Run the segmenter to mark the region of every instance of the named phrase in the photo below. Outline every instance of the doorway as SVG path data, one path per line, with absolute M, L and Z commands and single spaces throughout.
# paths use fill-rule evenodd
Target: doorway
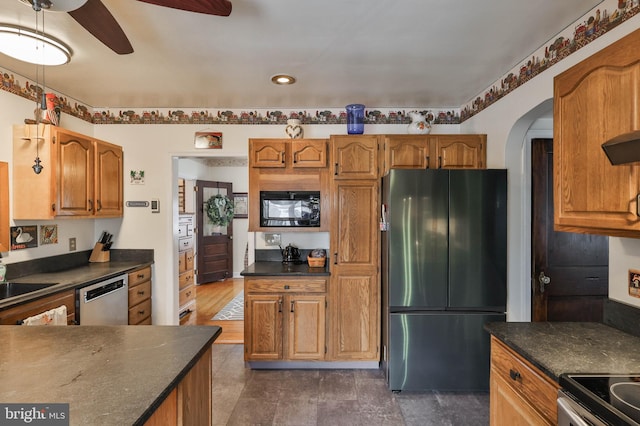
M 554 217 L 553 202 L 553 139 L 531 139 L 531 191 L 532 225 L 531 244 L 532 258 L 531 297 L 532 321 L 602 321 L 602 310 L 604 301 L 608 295 L 608 237 L 597 235 L 555 232 L 553 222 Z
M 232 183 L 196 180 L 196 186 L 197 256 L 197 284 L 203 284 L 226 279 L 233 275 L 233 221 L 221 226 L 212 224 L 206 213 L 206 202 L 218 196 L 228 200 L 232 199 Z

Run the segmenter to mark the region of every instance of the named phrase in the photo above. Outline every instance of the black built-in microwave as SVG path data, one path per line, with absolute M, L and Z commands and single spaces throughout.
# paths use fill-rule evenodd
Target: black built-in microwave
M 320 227 L 320 191 L 260 191 L 260 227 Z

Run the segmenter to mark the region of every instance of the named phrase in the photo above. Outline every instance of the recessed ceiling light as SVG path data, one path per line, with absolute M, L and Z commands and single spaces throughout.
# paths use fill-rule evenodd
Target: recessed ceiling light
M 0 24 L 0 52 L 19 60 L 31 63 L 45 65 L 60 65 L 68 63 L 71 57 L 70 49 L 61 42 L 43 33 L 38 33 L 30 29 L 4 24 Z
M 292 76 L 284 74 L 277 74 L 272 77 L 271 80 L 274 84 L 283 85 L 287 85 L 294 84 L 297 80 Z

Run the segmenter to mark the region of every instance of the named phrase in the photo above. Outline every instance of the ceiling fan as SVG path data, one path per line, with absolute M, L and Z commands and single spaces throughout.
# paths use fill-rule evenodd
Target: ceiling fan
M 118 54 L 128 54 L 133 52 L 133 48 L 123 30 L 101 0 L 18 0 L 32 7 L 36 11 L 45 10 L 63 12 L 68 12 L 70 16 L 101 42 Z M 229 0 L 137 0 L 147 3 L 192 12 L 221 16 L 229 16 L 233 7 Z

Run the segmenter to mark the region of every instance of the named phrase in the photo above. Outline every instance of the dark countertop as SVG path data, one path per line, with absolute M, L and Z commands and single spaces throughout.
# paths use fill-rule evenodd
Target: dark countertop
M 3 344 L 0 353 L 0 402 L 5 403 L 69 403 L 70 425 L 131 425 L 145 421 L 218 337 L 222 328 L 214 326 L 96 326 L 0 326 L 0 340 Z
M 32 292 L 0 300 L 0 309 L 6 308 L 14 305 L 32 300 L 61 291 L 81 287 L 143 267 L 149 266 L 154 262 L 142 262 L 138 260 L 132 261 L 114 261 L 98 263 L 89 263 L 59 272 L 41 273 L 33 274 L 10 280 L 8 281 L 19 283 L 56 283 L 56 285 Z
M 300 264 L 283 263 L 279 261 L 257 261 L 242 271 L 240 275 L 245 276 L 325 276 L 329 276 L 330 274 L 327 261 L 324 267 L 319 268 L 311 267 L 306 263 Z
M 561 373 L 618 374 L 640 373 L 640 338 L 601 323 L 579 322 L 564 322 L 496 323 L 486 324 L 485 329 L 557 382 Z

